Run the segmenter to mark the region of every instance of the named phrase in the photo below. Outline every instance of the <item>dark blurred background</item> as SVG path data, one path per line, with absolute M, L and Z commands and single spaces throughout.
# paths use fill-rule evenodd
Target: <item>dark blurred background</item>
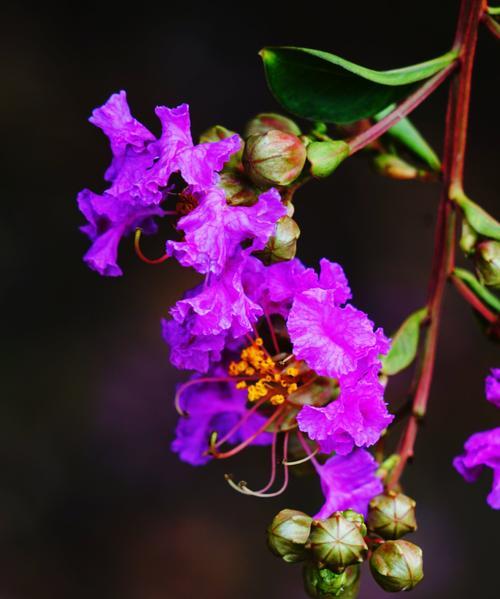
M 322 502 L 317 479 L 293 479 L 287 494 L 271 501 L 238 496 L 224 482 L 223 473 L 229 470 L 255 488 L 267 475 L 268 453 L 256 448 L 233 462 L 196 469 L 180 462 L 169 450 L 176 419 L 172 401 L 174 385 L 185 376 L 171 368 L 160 334 L 159 319 L 196 277 L 171 262 L 156 268 L 138 262 L 129 241 L 122 243 L 120 260 L 127 276 L 113 280 L 101 278 L 81 263 L 88 243 L 77 227 L 83 223 L 74 199 L 81 187 L 103 190 L 102 176 L 111 155 L 103 134 L 86 121 L 92 109 L 105 101 L 111 93 L 125 88 L 134 116 L 157 132 L 154 105 L 190 103 L 194 135 L 217 122 L 239 131 L 255 112 L 278 109 L 266 87 L 257 51 L 265 44 L 294 44 L 329 50 L 373 68 L 392 68 L 428 59 L 450 48 L 459 0 L 422 0 L 418 2 L 329 2 L 327 16 L 319 3 L 293 8 L 291 3 L 133 3 L 4 4 L 1 29 L 2 222 L 0 226 L 2 311 L 0 451 L 0 599 L 115 598 L 126 599 L 303 598 L 300 568 L 283 564 L 264 547 L 264 528 L 277 510 L 290 506 L 313 513 Z M 486 472 L 476 486 L 466 485 L 450 464 L 470 433 L 494 426 L 497 413 L 484 399 L 483 381 L 489 367 L 500 364 L 497 348 L 486 340 L 468 307 L 450 289 L 446 298 L 437 365 L 427 422 L 419 435 L 416 460 L 405 475 L 405 490 L 417 498 L 420 529 L 414 539 L 424 547 L 426 579 L 413 593 L 414 598 L 495 598 L 499 516 L 488 508 L 484 499 L 492 480 Z M 363 156 L 346 162 L 329 181 L 308 185 L 296 198 L 296 212 L 302 231 L 298 255 L 311 266 L 325 255 L 345 265 L 357 304 L 390 334 L 408 313 L 424 304 L 432 250 L 432 237 L 440 186 L 390 181 L 375 175 Z M 484 30 L 480 37 L 473 92 L 466 183 L 470 196 L 495 212 L 494 185 L 498 181 L 497 122 L 490 117 L 498 107 L 498 49 Z M 440 151 L 446 93 L 441 89 L 414 114 L 414 121 Z M 404 396 L 407 375 L 390 383 L 388 399 L 396 404 Z M 361 598 L 368 599 L 385 596 L 364 573 Z M 163 247 L 161 238 L 144 241 L 147 252 L 157 256 Z

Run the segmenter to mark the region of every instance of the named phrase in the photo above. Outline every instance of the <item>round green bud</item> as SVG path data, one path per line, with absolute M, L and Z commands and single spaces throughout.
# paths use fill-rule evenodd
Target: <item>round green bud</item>
M 366 558 L 368 550 L 358 523 L 349 520 L 343 516 L 341 512 L 335 512 L 331 517 L 325 520 L 313 520 L 309 540 L 311 549 L 316 559 L 337 571 L 342 571 L 345 567 L 362 562 Z
M 236 133 L 220 125 L 215 125 L 201 134 L 199 139 L 200 143 L 215 142 L 231 137 L 236 134 Z M 242 139 L 240 149 L 232 155 L 224 166 L 224 169 L 232 169 L 240 167 L 241 169 L 241 165 L 244 143 Z
M 307 157 L 311 165 L 310 172 L 315 177 L 324 178 L 333 173 L 343 160 L 349 156 L 349 145 L 345 142 L 341 140 L 335 141 L 313 141 L 307 147 Z
M 285 562 L 292 563 L 302 561 L 307 558 L 307 550 L 305 546 L 310 533 L 312 518 L 306 514 L 300 511 L 289 509 L 284 509 L 277 514 L 268 528 L 267 533 L 268 546 L 275 555 L 282 558 Z
M 254 135 L 248 138 L 243 155 L 243 163 L 246 173 L 257 186 L 265 188 L 275 185 L 285 186 L 293 182 L 302 172 L 306 158 L 306 150 L 304 144 L 297 136 L 277 130 L 272 130 L 262 135 Z
M 476 244 L 478 237 L 477 233 L 471 226 L 466 219 L 463 219 L 462 224 L 462 229 L 460 241 L 460 247 L 464 253 L 468 256 L 474 253 Z
M 334 572 L 328 568 L 319 566 L 318 564 L 312 562 L 308 562 L 304 565 L 303 574 L 304 584 L 305 590 L 309 597 L 321 599 L 330 599 L 335 597 L 343 599 L 356 599 L 359 590 L 360 566 L 350 566 L 340 573 Z
M 233 206 L 253 206 L 258 200 L 258 192 L 254 186 L 241 174 L 235 171 L 221 172 L 217 186 L 223 189 L 226 197 L 227 203 Z
M 363 537 L 367 535 L 367 528 L 365 524 L 364 516 L 356 511 L 348 509 L 350 510 L 345 510 L 341 512 L 343 517 L 352 522 L 357 524 L 360 531 Z
M 387 493 L 381 494 L 372 499 L 369 505 L 367 524 L 369 530 L 374 533 L 385 539 L 390 540 L 398 539 L 410 532 L 416 531 L 417 527 L 415 515 L 415 501 L 406 495 L 392 491 L 388 491 Z
M 297 136 L 301 136 L 301 130 L 294 121 L 284 116 L 274 113 L 261 113 L 251 120 L 247 125 L 244 132 L 245 139 L 253 135 L 261 135 L 266 133 L 271 130 L 277 130 Z
M 481 282 L 485 285 L 496 289 L 500 289 L 500 241 L 488 240 L 480 243 L 476 246 L 475 261 L 476 272 Z
M 415 587 L 423 578 L 423 565 L 422 550 L 417 546 L 407 541 L 401 540 L 388 541 L 379 546 L 373 553 L 370 560 L 370 568 L 373 576 L 377 583 L 386 591 L 391 592 L 408 591 Z
M 258 255 L 266 265 L 278 262 L 290 260 L 295 258 L 297 241 L 300 235 L 300 230 L 296 222 L 288 216 L 283 216 L 277 222 L 274 235 L 270 237 L 266 247 Z

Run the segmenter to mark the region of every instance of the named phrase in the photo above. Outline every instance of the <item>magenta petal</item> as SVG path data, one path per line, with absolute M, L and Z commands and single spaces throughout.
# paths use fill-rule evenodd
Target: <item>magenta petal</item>
M 358 449 L 345 456 L 336 455 L 332 457 L 323 465 L 315 464 L 316 471 L 320 477 L 322 490 L 325 497 L 325 502 L 322 508 L 314 517 L 320 519 L 326 519 L 336 511 L 352 509 L 366 516 L 370 500 L 383 491 L 383 485 L 381 481 L 376 475 L 377 463 L 367 450 Z
M 490 402 L 497 407 L 500 407 L 500 368 L 492 368 L 490 375 L 486 377 L 485 384 L 485 389 L 486 399 Z

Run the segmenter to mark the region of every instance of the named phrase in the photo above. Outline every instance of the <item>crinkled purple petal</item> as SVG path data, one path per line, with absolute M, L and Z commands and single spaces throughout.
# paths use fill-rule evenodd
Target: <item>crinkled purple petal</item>
M 367 450 L 358 449 L 346 456 L 336 455 L 328 459 L 324 465 L 319 465 L 315 460 L 315 467 L 321 481 L 322 490 L 325 497 L 325 502 L 321 509 L 313 518 L 324 519 L 329 517 L 336 511 L 351 509 L 366 516 L 370 500 L 383 491 L 383 485 L 381 481 L 375 474 L 378 464 Z
M 486 377 L 485 384 L 485 389 L 486 399 L 494 405 L 500 408 L 500 368 L 492 368 L 490 375 Z
M 194 334 L 191 329 L 195 318 L 192 314 L 191 317 L 185 319 L 181 324 L 175 320 L 162 320 L 162 325 L 163 337 L 165 341 L 170 347 L 170 361 L 177 369 L 194 370 L 203 373 L 207 372 L 212 364 L 220 361 L 222 352 L 226 343 L 227 333 L 223 332 L 216 335 L 206 335 Z
M 340 265 L 324 258 L 320 260 L 320 266 L 319 287 L 326 290 L 330 290 L 333 292 L 335 303 L 338 305 L 342 305 L 352 297 L 351 291 L 344 271 Z
M 374 376 L 360 381 L 354 386 L 342 386 L 340 395 L 337 399 L 324 407 L 304 406 L 297 417 L 299 428 L 309 436 L 309 438 L 318 442 L 322 451 L 328 453 L 334 451 L 341 455 L 346 455 L 355 447 L 368 447 L 377 442 L 382 432 L 392 421 L 394 417 L 388 413 L 386 404 L 383 400 L 384 389 Z
M 173 451 L 178 453 L 182 460 L 193 465 L 202 465 L 210 461 L 211 457 L 203 454 L 208 448 L 211 433 L 215 431 L 220 438 L 226 434 L 240 421 L 247 411 L 247 400 L 245 392 L 236 389 L 234 383 L 207 383 L 189 385 L 181 395 L 180 404 L 189 417 L 179 419 L 176 431 L 176 438 L 172 444 Z M 252 436 L 265 423 L 265 417 L 254 413 L 243 424 L 226 442 L 230 445 L 235 445 Z M 261 433 L 252 441 L 252 445 L 269 445 L 273 436 L 269 433 Z M 222 373 L 211 373 L 218 376 Z
M 261 195 L 257 203 L 250 207 L 228 206 L 223 190 L 213 188 L 203 194 L 196 194 L 200 204 L 191 212 L 179 221 L 178 228 L 185 232 L 185 240 L 180 242 L 168 241 L 167 252 L 174 255 L 183 266 L 191 266 L 199 272 L 220 274 L 229 258 L 233 256 L 244 240 L 252 240 L 249 251 L 263 248 L 274 231 L 276 222 L 286 211 L 280 200 L 278 192 L 271 190 Z
M 233 338 L 237 338 L 251 330 L 253 325 L 262 313 L 262 308 L 248 297 L 244 292 L 241 279 L 246 257 L 245 252 L 241 252 L 226 264 L 226 267 L 219 277 L 213 276 L 208 283 L 199 286 L 196 291 L 186 298 L 178 302 L 171 310 L 171 314 L 177 322 L 182 323 L 188 318 L 192 318 L 191 332 L 196 335 L 217 335 L 222 332 L 228 332 Z
M 487 497 L 487 501 L 492 508 L 496 509 L 500 509 L 500 427 L 494 429 L 474 434 L 467 441 L 464 447 L 465 453 L 455 458 L 453 462 L 453 466 L 463 477 L 467 482 L 471 483 L 476 481 L 484 467 L 490 467 L 493 471 L 493 482 L 492 489 Z
M 161 216 L 165 213 L 157 206 L 134 208 L 125 203 L 121 203 L 105 192 L 102 196 L 88 190 L 84 190 L 78 194 L 77 200 L 80 210 L 88 220 L 88 224 L 82 227 L 82 231 L 89 237 L 93 243 L 83 258 L 89 267 L 106 276 L 119 276 L 123 273 L 117 263 L 118 246 L 122 237 L 138 227 L 147 224 L 144 228 L 154 233 L 151 219 L 155 216 Z
M 296 358 L 307 361 L 307 364 L 319 374 L 336 378 L 354 372 L 361 361 L 372 353 L 377 346 L 378 340 L 373 328 L 373 324 L 364 313 L 349 305 L 342 308 L 337 307 L 335 299 L 335 291 L 316 288 L 300 293 L 295 299 L 287 321 L 288 329 Z

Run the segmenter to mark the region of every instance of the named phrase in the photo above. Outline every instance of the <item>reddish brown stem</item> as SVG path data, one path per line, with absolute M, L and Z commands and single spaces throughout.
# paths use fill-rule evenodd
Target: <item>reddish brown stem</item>
M 495 323 L 497 320 L 497 316 L 483 304 L 467 285 L 456 276 L 453 273 L 450 278 L 456 289 L 469 304 L 490 323 Z
M 397 485 L 409 458 L 413 455 L 419 420 L 425 415 L 434 368 L 443 297 L 446 281 L 454 266 L 456 216 L 453 198 L 462 191 L 463 172 L 470 98 L 471 78 L 476 46 L 478 25 L 485 7 L 484 0 L 462 0 L 454 45 L 459 54 L 459 69 L 451 81 L 447 111 L 443 163 L 443 187 L 438 214 L 436 229 L 433 261 L 428 296 L 429 327 L 426 334 L 414 385 L 412 414 L 403 432 L 399 448 L 400 461 L 391 474 L 387 483 L 389 489 Z
M 377 123 L 348 141 L 349 149 L 349 154 L 352 155 L 375 141 L 401 120 L 409 114 L 416 108 L 432 93 L 442 84 L 455 68 L 457 63 L 453 62 L 433 77 L 426 82 L 391 112 Z

